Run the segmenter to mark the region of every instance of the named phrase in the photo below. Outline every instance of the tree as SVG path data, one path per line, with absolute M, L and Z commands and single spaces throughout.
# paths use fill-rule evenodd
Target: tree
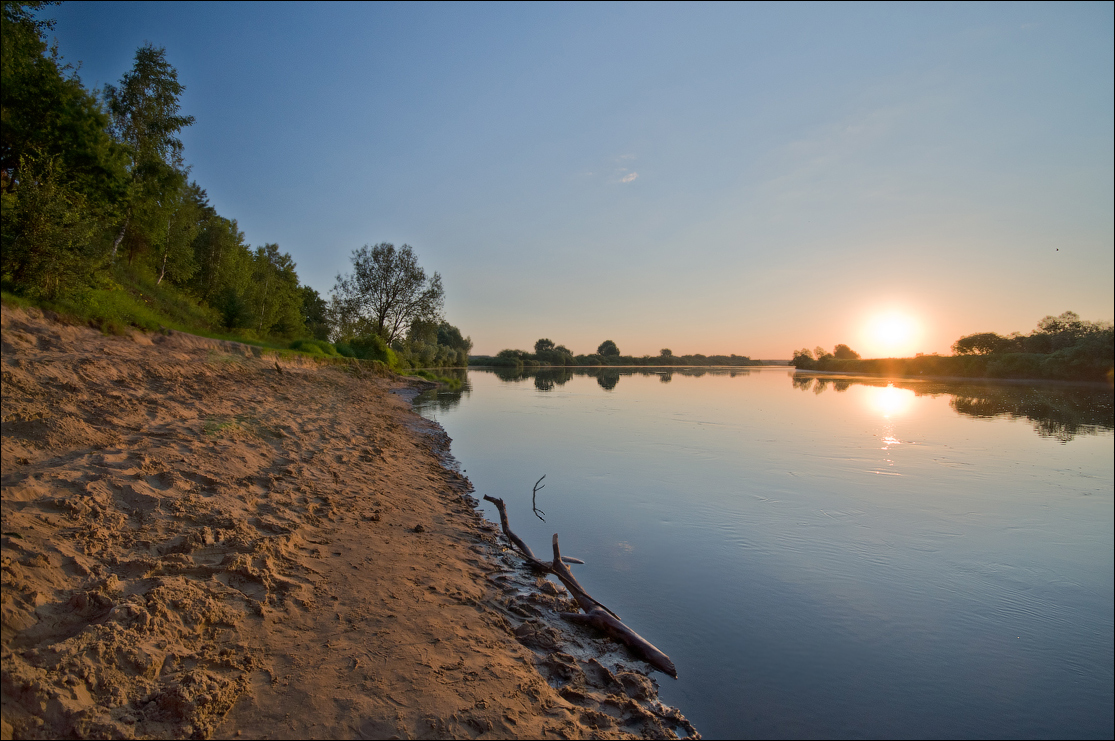
M 965 355 L 974 354 L 979 355 L 990 354 L 1003 351 L 1011 344 L 1010 340 L 993 332 L 984 332 L 969 335 L 962 337 L 952 344 L 952 351 L 958 355 Z
M 458 328 L 444 321 L 438 325 L 437 338 L 437 344 L 452 348 L 459 351 L 463 351 L 463 356 L 467 365 L 467 357 L 473 346 L 473 344 L 470 337 L 464 337 Z
M 668 348 L 664 348 L 660 350 L 660 356 L 664 358 L 671 358 L 673 355 L 672 350 Z
M 440 319 L 444 298 L 440 275 L 436 272 L 429 278 L 419 265 L 412 248 L 405 244 L 398 250 L 391 243 L 381 243 L 371 247 L 366 245 L 352 253 L 353 273 L 339 275 L 333 292 L 336 302 L 334 311 L 340 314 L 342 322 L 348 326 L 359 326 L 366 323 L 389 343 L 399 339 L 403 330 L 409 327 L 414 320 L 433 321 Z
M 247 303 L 252 313 L 252 328 L 261 336 L 272 334 L 290 337 L 299 335 L 305 329 L 302 320 L 302 297 L 293 260 L 288 253 L 280 253 L 278 244 L 267 244 L 262 247 L 257 247 L 252 257 L 252 281 L 247 298 Z
M 220 216 L 204 199 L 200 205 L 202 214 L 199 230 L 193 241 L 194 257 L 199 269 L 194 275 L 191 285 L 198 295 L 211 304 L 230 288 L 237 292 L 245 290 L 249 272 L 250 254 L 244 240 L 244 235 L 238 228 L 237 222 Z
M 301 286 L 300 290 L 302 297 L 302 318 L 307 331 L 313 339 L 328 340 L 330 328 L 327 317 L 327 303 L 316 290 L 309 286 Z
M 166 50 L 148 43 L 137 50 L 133 69 L 124 75 L 119 86 L 105 85 L 104 95 L 111 117 L 111 127 L 116 140 L 129 148 L 132 160 L 130 169 L 131 186 L 120 231 L 113 244 L 112 252 L 113 258 L 139 206 L 157 198 L 171 186 L 167 181 L 174 179 L 172 171 L 184 171 L 181 140 L 177 136 L 179 130 L 194 123 L 194 117 L 180 114 L 179 97 L 185 88 L 177 79 L 177 71 L 166 59 Z
M 598 348 L 598 354 L 605 357 L 617 357 L 621 354 L 619 349 L 615 342 L 611 340 L 605 340 Z
M 1089 322 L 1083 321 L 1077 313 L 1072 311 L 1067 311 L 1058 316 L 1049 315 L 1040 320 L 1035 331 L 1045 334 L 1079 336 L 1085 333 L 1088 329 Z
M 96 213 L 110 208 L 123 194 L 125 153 L 108 134 L 108 119 L 95 97 L 86 91 L 75 71 L 63 63 L 55 47 L 49 47 L 43 37 L 55 22 L 35 20 L 34 13 L 53 2 L 12 2 L 4 0 L 0 17 L 0 118 L 0 166 L 4 192 L 11 192 L 20 180 L 21 161 L 45 163 L 45 158 L 56 158 L 53 168 L 56 183 L 82 195 L 88 207 Z
M 836 359 L 843 360 L 853 360 L 858 359 L 861 357 L 859 353 L 853 350 L 848 345 L 840 343 L 834 347 L 833 354 Z
M 56 161 L 51 159 L 39 164 L 24 158 L 20 165 L 25 180 L 14 193 L 3 193 L 2 224 L 2 256 L 0 272 L 30 295 L 53 299 L 87 281 L 96 259 L 95 251 L 89 245 L 96 225 L 87 215 L 83 197 L 59 181 L 56 171 Z
M 812 352 L 807 348 L 804 348 L 794 351 L 790 364 L 796 368 L 801 369 L 812 369 L 814 366 L 814 360 Z
M 169 190 L 157 201 L 159 226 L 165 221 L 165 233 L 158 236 L 162 237 L 161 256 L 157 269 L 159 274 L 157 285 L 169 274 L 172 282 L 184 285 L 198 268 L 194 258 L 193 241 L 198 232 L 199 224 L 203 217 L 203 206 L 206 202 L 205 193 L 196 183 L 182 184 L 177 188 Z
M 555 346 L 554 342 L 548 339 L 543 338 L 536 341 L 534 348 L 536 354 L 538 354 L 554 350 Z

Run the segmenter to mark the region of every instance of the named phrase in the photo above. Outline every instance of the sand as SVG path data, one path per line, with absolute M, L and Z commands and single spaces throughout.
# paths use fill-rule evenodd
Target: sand
M 660 704 L 647 666 L 607 640 L 563 623 L 554 611 L 570 607 L 563 589 L 524 570 L 495 527 L 477 514 L 470 483 L 445 462 L 450 441 L 440 427 L 415 415 L 408 404 L 419 382 L 298 358 L 278 359 L 253 347 L 177 333 L 108 336 L 35 309 L 2 308 L 2 585 L 0 646 L 2 738 L 92 737 L 379 738 L 479 737 L 610 738 L 697 735 L 678 711 Z

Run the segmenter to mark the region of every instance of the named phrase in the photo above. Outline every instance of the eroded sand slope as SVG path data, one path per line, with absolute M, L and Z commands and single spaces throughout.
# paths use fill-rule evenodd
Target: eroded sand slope
M 516 619 L 540 613 L 497 587 L 510 562 L 466 496 L 468 482 L 439 464 L 445 433 L 413 414 L 398 382 L 349 369 L 259 355 L 253 348 L 180 334 L 115 337 L 53 321 L 35 310 L 3 308 L 1 698 L 4 737 L 112 736 L 161 737 L 413 737 L 672 736 L 670 710 L 657 706 L 647 679 L 569 657 L 545 621 Z M 534 600 L 558 608 L 561 596 L 541 594 Z

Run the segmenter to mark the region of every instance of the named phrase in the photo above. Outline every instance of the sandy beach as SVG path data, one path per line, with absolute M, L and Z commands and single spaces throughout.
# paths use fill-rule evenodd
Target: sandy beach
M 672 737 L 696 733 L 677 711 L 660 705 L 646 666 L 611 642 L 563 623 L 554 610 L 571 608 L 563 589 L 524 571 L 496 528 L 476 512 L 469 482 L 444 462 L 449 443 L 444 431 L 409 408 L 416 382 L 373 374 L 369 369 L 263 354 L 257 348 L 178 333 L 111 336 L 31 310 L 5 306 L 2 318 L 2 738 L 99 737 L 581 738 Z

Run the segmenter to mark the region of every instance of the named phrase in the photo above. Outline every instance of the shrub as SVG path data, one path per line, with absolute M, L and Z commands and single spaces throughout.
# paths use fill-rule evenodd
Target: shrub
M 389 347 L 384 339 L 375 333 L 352 339 L 349 346 L 357 358 L 364 360 L 373 360 L 381 362 L 391 369 L 397 370 L 408 365 L 400 359 L 396 352 Z
M 331 343 L 321 340 L 303 338 L 294 341 L 290 343 L 290 348 L 305 353 L 330 357 L 336 357 L 340 355 L 338 351 Z
M 91 215 L 82 195 L 60 181 L 54 160 L 37 161 L 21 157 L 22 184 L 13 191 L 3 193 L 2 222 L 2 259 L 0 271 L 26 294 L 32 297 L 53 300 L 86 286 L 99 258 L 99 252 L 94 239 L 97 223 Z

